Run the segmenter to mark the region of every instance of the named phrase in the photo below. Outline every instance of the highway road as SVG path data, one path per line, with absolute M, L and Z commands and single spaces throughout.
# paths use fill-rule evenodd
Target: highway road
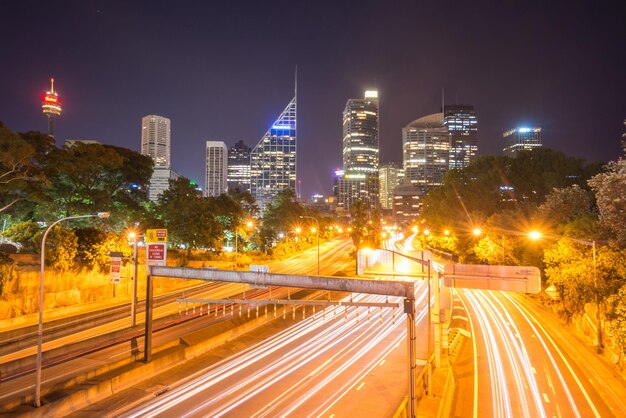
M 122 358 L 136 352 L 138 342 L 121 344 L 110 348 L 103 346 L 99 348 L 101 354 L 84 352 L 87 357 L 74 364 L 52 370 L 44 369 L 43 373 L 44 385 L 59 381 L 71 375 L 73 370 L 77 373 L 88 368 L 113 358 Z M 104 335 L 113 331 L 128 328 L 128 318 L 119 319 L 112 314 L 109 322 L 81 330 L 76 333 L 49 340 L 44 343 L 44 352 L 57 347 L 61 347 L 99 335 Z M 336 240 L 322 245 L 321 262 L 328 262 L 321 271 L 330 274 L 336 273 L 339 268 L 348 268 L 352 264 L 346 256 L 347 249 L 352 245 L 349 240 Z M 317 272 L 317 260 L 316 249 L 314 248 L 301 255 L 281 262 L 271 264 L 274 271 L 288 272 L 292 270 L 305 270 L 309 273 Z M 239 284 L 224 284 L 220 283 L 211 285 L 209 290 L 193 297 L 211 298 L 220 299 L 240 295 L 243 290 L 248 290 L 247 297 L 251 297 L 254 293 L 267 293 L 266 290 L 249 289 L 249 287 Z M 30 378 L 26 373 L 21 377 L 2 383 L 2 394 L 0 398 L 0 402 L 12 393 L 17 395 L 32 385 Z M 206 326 L 206 318 L 203 322 L 193 325 L 182 324 L 175 325 L 170 329 L 155 334 L 155 343 L 172 335 L 176 336 L 191 331 L 196 328 Z M 7 353 L 0 357 L 0 361 L 5 362 L 34 355 L 36 347 L 28 346 L 22 349 Z M 156 309 L 155 317 L 169 316 L 178 317 L 181 306 L 177 303 L 170 302 Z M 275 289 L 274 297 L 286 297 L 284 290 Z M 75 320 L 76 323 L 90 320 L 91 316 L 87 315 Z M 143 322 L 143 313 L 139 313 L 138 318 L 138 325 Z M 210 319 L 214 321 L 225 320 L 224 315 Z M 181 321 L 172 320 L 172 325 Z M 344 262 L 338 262 L 343 256 Z M 63 361 L 72 360 L 66 357 Z M 180 319 L 186 319 L 184 314 Z M 69 324 L 73 321 L 70 317 Z
M 464 417 L 601 417 L 620 416 L 605 403 L 601 382 L 593 382 L 584 374 L 575 360 L 571 358 L 545 326 L 548 319 L 527 302 L 526 296 L 499 291 L 456 289 L 453 293 L 454 304 L 462 304 L 469 316 L 469 327 L 473 337 L 466 346 L 468 353 L 458 364 L 457 375 L 463 376 L 457 381 L 457 401 L 455 416 Z
M 291 327 L 224 360 L 198 371 L 187 381 L 151 402 L 129 412 L 124 416 L 153 416 L 206 417 L 235 416 L 258 417 L 291 416 L 391 416 L 399 406 L 407 386 L 405 322 L 401 309 L 369 309 L 365 307 L 347 308 L 342 306 L 319 311 Z M 383 302 L 385 297 L 358 295 L 353 300 Z M 425 292 L 422 285 L 418 303 L 424 305 Z M 425 313 L 423 309 L 419 319 L 423 323 Z M 392 298 L 400 304 L 401 298 Z M 423 347 L 419 355 L 425 355 Z
M 199 417 L 242 416 L 251 417 L 298 416 L 393 416 L 407 391 L 408 371 L 405 316 L 401 309 L 350 308 L 341 307 L 328 307 L 312 316 L 310 308 L 306 319 L 219 362 L 209 365 L 183 381 L 176 384 L 176 388 L 129 412 L 125 416 L 162 416 Z M 426 358 L 426 285 L 421 283 L 417 290 L 418 320 L 418 335 L 422 336 L 417 352 L 418 358 Z M 385 297 L 368 295 L 353 295 L 354 301 L 386 301 Z M 401 298 L 389 298 L 400 305 Z

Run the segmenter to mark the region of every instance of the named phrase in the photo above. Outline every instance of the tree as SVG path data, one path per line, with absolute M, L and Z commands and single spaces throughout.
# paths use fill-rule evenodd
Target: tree
M 17 223 L 12 225 L 5 231 L 3 235 L 13 242 L 20 244 L 22 247 L 22 252 L 27 252 L 34 251 L 37 246 L 37 240 L 34 238 L 40 233 L 41 229 L 39 225 L 31 219 L 26 221 Z
M 617 243 L 622 247 L 626 246 L 626 159 L 623 157 L 616 161 L 610 162 L 607 166 L 605 172 L 596 175 L 588 182 L 595 194 L 602 224 L 606 226 L 613 234 Z M 626 141 L 623 141 L 623 148 L 626 155 Z
M 569 223 L 580 217 L 592 215 L 592 199 L 589 191 L 583 190 L 580 186 L 576 184 L 566 188 L 555 188 L 546 196 L 546 200 L 538 207 L 537 214 L 544 220 L 556 225 Z
M 582 312 L 586 303 L 595 302 L 595 292 L 593 280 L 593 265 L 588 261 L 592 258 L 587 248 L 566 239 L 562 239 L 544 251 L 544 259 L 546 266 L 545 273 L 548 285 L 554 285 L 561 298 L 567 316 Z
M 354 245 L 357 251 L 362 248 L 378 248 L 380 245 L 380 241 L 382 229 L 381 218 L 378 211 L 374 211 L 370 212 L 367 206 L 364 202 L 359 200 L 355 202 L 350 206 L 351 226 L 352 230 L 350 234 Z
M 91 269 L 97 268 L 102 272 L 108 272 L 110 267 L 110 252 L 123 250 L 124 256 L 130 256 L 130 249 L 123 234 L 117 234 L 111 231 L 106 231 L 102 229 L 93 227 L 86 227 L 84 228 L 77 228 L 73 230 L 77 238 L 77 259 L 82 265 Z
M 60 225 L 56 225 L 50 232 L 47 237 L 45 251 L 45 257 L 46 265 L 58 271 L 67 271 L 71 269 L 75 266 L 75 261 L 78 245 L 76 236 L 72 230 L 65 228 Z M 42 235 L 36 236 L 37 244 L 37 248 L 41 248 Z
M 305 210 L 297 201 L 296 196 L 294 191 L 290 189 L 285 189 L 276 195 L 275 200 L 267 206 L 263 215 L 263 221 L 259 230 L 259 243 L 262 250 L 267 252 L 275 243 L 280 233 L 286 233 L 294 230 L 295 226 L 300 223 L 300 216 L 305 215 Z
M 212 206 L 209 201 L 201 196 L 201 192 L 197 191 L 190 183 L 188 179 L 183 177 L 170 181 L 170 188 L 163 192 L 160 196 L 156 210 L 169 233 L 173 244 L 183 246 L 190 250 L 194 249 L 205 248 L 221 252 L 223 235 L 223 226 L 217 222 L 212 211 Z
M 624 355 L 626 355 L 626 284 L 620 288 L 618 292 L 607 299 L 607 304 L 609 307 L 607 311 L 607 327 L 608 335 L 613 338 L 614 341 L 618 348 L 618 363 L 621 369 L 623 369 Z
M 8 210 L 19 201 L 27 199 L 28 195 L 28 182 L 35 178 L 34 168 L 32 164 L 32 160 L 35 155 L 35 149 L 18 135 L 13 133 L 0 122 L 0 213 Z

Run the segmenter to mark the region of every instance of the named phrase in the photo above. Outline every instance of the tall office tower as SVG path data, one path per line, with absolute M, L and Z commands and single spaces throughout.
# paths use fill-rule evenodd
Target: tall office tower
M 377 91 L 366 91 L 363 99 L 349 99 L 343 112 L 343 168 L 345 172 L 378 173 L 379 157 L 379 103 Z
M 422 190 L 423 194 L 442 184 L 443 178 L 449 167 L 450 142 L 448 136 L 448 130 L 443 121 L 444 113 L 437 113 L 417 119 L 402 129 L 403 141 L 403 163 L 405 175 L 405 183 L 417 186 Z
M 156 167 L 170 167 L 170 119 L 161 116 L 153 115 L 148 115 L 142 118 L 141 149 L 141 154 L 149 156 L 153 159 Z
M 472 160 L 476 158 L 478 147 L 478 123 L 474 107 L 470 105 L 444 105 L 444 118 L 443 122 L 448 131 L 448 135 L 450 143 L 449 169 L 457 169 L 467 167 Z
M 240 140 L 231 147 L 228 152 L 228 166 L 227 181 L 229 190 L 238 188 L 241 192 L 250 191 L 250 160 L 251 148 L 246 145 Z
M 361 200 L 371 209 L 377 208 L 379 204 L 379 188 L 378 179 L 379 157 L 379 105 L 378 90 L 367 90 L 363 99 L 349 99 L 343 112 L 343 174 L 338 180 L 338 207 L 347 210 L 354 201 Z
M 288 188 L 296 192 L 296 142 L 297 136 L 296 95 L 289 103 L 279 117 L 252 150 L 250 160 L 250 173 L 251 193 L 255 198 L 259 208 L 262 212 L 278 193 Z
M 379 183 L 380 191 L 379 193 L 380 205 L 382 209 L 393 209 L 393 205 L 394 191 L 398 185 L 400 185 L 404 178 L 404 170 L 393 163 L 385 165 L 381 165 L 379 168 Z
M 48 122 L 48 135 L 54 139 L 54 122 L 55 118 L 61 115 L 62 111 L 62 106 L 59 98 L 58 91 L 54 91 L 54 79 L 52 78 L 50 79 L 51 85 L 50 90 L 45 93 L 42 99 L 42 110 L 43 114 L 47 116 Z
M 504 146 L 503 151 L 503 155 L 513 158 L 515 158 L 520 151 L 527 150 L 531 150 L 542 146 L 541 129 L 540 127 L 535 127 L 531 128 L 527 127 L 514 128 L 503 133 L 503 140 Z
M 218 196 L 227 192 L 227 171 L 228 149 L 225 143 L 221 141 L 206 141 L 206 155 L 205 178 L 204 196 Z

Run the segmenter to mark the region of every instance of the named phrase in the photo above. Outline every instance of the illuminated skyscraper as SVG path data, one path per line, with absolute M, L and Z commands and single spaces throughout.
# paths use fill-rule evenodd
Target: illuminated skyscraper
M 405 183 L 420 187 L 425 193 L 442 184 L 443 178 L 449 167 L 450 142 L 448 136 L 448 130 L 444 124 L 444 116 L 441 112 L 417 119 L 402 129 L 403 143 L 403 161 L 405 176 Z
M 48 120 L 48 135 L 54 138 L 54 122 L 55 118 L 61 115 L 62 111 L 62 107 L 58 92 L 54 90 L 54 80 L 52 77 L 50 80 L 51 86 L 50 90 L 45 93 L 42 99 L 42 110 L 43 114 L 47 116 Z
M 250 163 L 250 177 L 251 193 L 255 198 L 258 206 L 262 211 L 280 191 L 288 188 L 296 192 L 296 142 L 297 137 L 296 96 L 294 97 L 251 152 Z
M 238 188 L 241 191 L 250 191 L 250 160 L 251 148 L 246 145 L 240 140 L 231 147 L 228 152 L 228 171 L 227 176 L 228 188 L 229 190 Z
M 470 105 L 444 105 L 444 125 L 448 130 L 448 135 L 450 143 L 449 158 L 449 169 L 457 169 L 467 167 L 472 160 L 476 158 L 478 147 L 478 123 L 474 107 Z
M 379 103 L 377 91 L 366 91 L 363 99 L 349 99 L 343 112 L 343 169 L 347 172 L 370 173 L 377 173 L 379 162 Z
M 381 209 L 393 209 L 394 191 L 398 185 L 399 186 L 404 179 L 404 170 L 391 163 L 392 164 L 382 165 L 379 168 L 379 196 Z
M 204 196 L 218 196 L 227 192 L 227 171 L 228 149 L 225 143 L 221 141 L 206 141 L 206 155 L 205 178 L 205 183 Z
M 515 158 L 520 151 L 527 150 L 531 150 L 542 146 L 541 129 L 540 127 L 535 127 L 531 128 L 527 127 L 514 128 L 503 133 L 503 140 L 504 146 L 503 151 L 503 155 L 513 158 Z
M 349 210 L 351 204 L 358 200 L 363 201 L 371 210 L 379 207 L 379 185 L 378 180 L 379 158 L 379 105 L 378 90 L 367 90 L 363 99 L 349 99 L 343 112 L 343 174 L 337 178 L 337 205 L 340 209 Z
M 170 167 L 170 119 L 161 116 L 153 115 L 149 115 L 142 118 L 141 147 L 141 154 L 149 156 L 153 159 L 156 167 Z

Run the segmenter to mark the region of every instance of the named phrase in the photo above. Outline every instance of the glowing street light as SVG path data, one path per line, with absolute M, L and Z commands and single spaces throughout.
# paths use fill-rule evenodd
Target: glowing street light
M 40 276 L 40 296 L 39 309 L 38 332 L 36 367 L 36 378 L 35 389 L 34 406 L 37 408 L 41 406 L 40 397 L 41 376 L 42 362 L 42 348 L 43 326 L 44 291 L 45 265 L 45 246 L 47 235 L 53 227 L 63 221 L 67 220 L 92 217 L 107 218 L 110 216 L 110 212 L 99 212 L 95 214 L 64 217 L 50 224 L 43 235 L 41 247 Z
M 445 231 L 444 229 L 444 235 L 448 236 L 449 234 L 450 236 L 450 232 L 447 228 Z
M 482 230 L 479 228 L 474 228 L 472 232 L 474 234 L 472 235 L 478 236 L 482 235 Z

